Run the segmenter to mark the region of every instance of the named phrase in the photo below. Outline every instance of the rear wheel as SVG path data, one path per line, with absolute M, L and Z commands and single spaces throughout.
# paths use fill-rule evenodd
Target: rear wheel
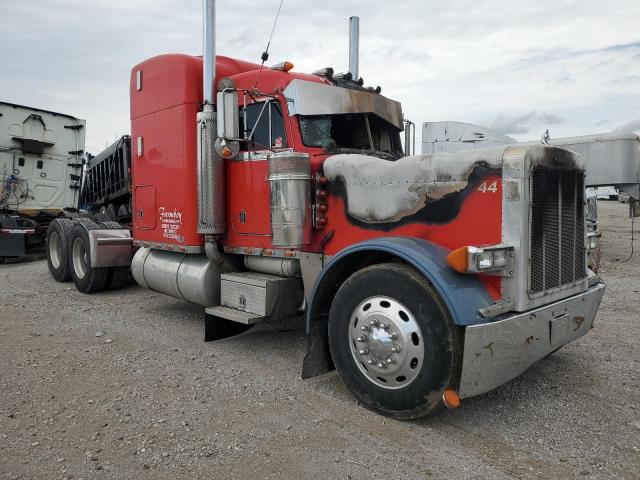
M 440 406 L 444 389 L 457 387 L 461 348 L 457 330 L 444 303 L 428 281 L 411 267 L 400 264 L 382 264 L 368 267 L 352 275 L 341 287 L 335 297 L 330 311 L 328 331 L 330 349 L 335 366 L 349 389 L 368 408 L 379 413 L 399 419 L 415 418 L 430 413 Z
M 99 228 L 93 221 L 85 222 L 77 222 L 73 229 L 70 252 L 71 260 L 71 272 L 74 283 L 77 289 L 84 293 L 93 293 L 104 289 L 106 284 L 108 272 L 108 268 L 92 268 L 91 263 L 90 244 L 88 231 Z
M 47 253 L 47 261 L 49 270 L 54 279 L 59 282 L 67 281 L 71 279 L 71 272 L 69 258 L 69 244 L 73 229 L 73 221 L 65 218 L 56 218 L 49 224 L 46 237 Z

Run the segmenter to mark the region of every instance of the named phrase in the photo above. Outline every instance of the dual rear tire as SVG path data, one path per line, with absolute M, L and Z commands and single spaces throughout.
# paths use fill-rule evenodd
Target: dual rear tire
M 99 291 L 104 290 L 107 282 L 108 272 L 109 268 L 96 268 L 91 265 L 91 261 L 89 231 L 100 228 L 92 221 L 76 222 L 73 228 L 70 247 L 71 248 L 70 263 L 71 276 L 77 289 L 84 293 L 93 293 Z
M 78 290 L 84 293 L 92 293 L 108 289 L 115 289 L 124 287 L 132 282 L 130 267 L 92 267 L 91 258 L 89 231 L 96 229 L 110 229 L 123 228 L 116 222 L 109 221 L 96 223 L 91 218 L 78 218 L 74 219 L 58 218 L 50 223 L 47 235 L 47 258 L 49 270 L 56 281 L 62 282 L 72 280 Z

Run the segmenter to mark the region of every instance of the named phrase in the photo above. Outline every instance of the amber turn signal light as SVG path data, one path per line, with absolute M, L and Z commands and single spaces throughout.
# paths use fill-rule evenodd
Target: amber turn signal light
M 443 393 L 442 400 L 445 406 L 450 409 L 457 409 L 460 405 L 460 398 L 458 394 L 454 390 L 450 389 L 445 389 Z
M 287 72 L 294 68 L 294 64 L 288 61 L 286 61 L 277 64 L 271 67 L 272 69 Z
M 463 273 L 467 273 L 468 269 L 468 248 L 469 247 L 465 246 L 452 251 L 448 254 L 447 258 L 447 262 L 452 269 L 458 272 Z
M 230 148 L 225 146 L 225 147 L 222 148 L 221 152 L 221 156 L 226 159 L 229 159 L 233 157 L 233 153 L 231 149 Z

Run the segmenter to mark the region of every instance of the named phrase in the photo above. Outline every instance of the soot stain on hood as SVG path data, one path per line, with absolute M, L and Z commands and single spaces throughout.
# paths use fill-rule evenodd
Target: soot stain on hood
M 421 203 L 416 209 L 405 211 L 399 210 L 395 215 L 386 219 L 380 219 L 372 209 L 366 209 L 366 218 L 359 218 L 349 213 L 349 202 L 346 183 L 343 177 L 339 176 L 329 185 L 329 193 L 343 199 L 344 213 L 350 224 L 364 229 L 388 232 L 405 225 L 416 224 L 446 224 L 454 220 L 458 215 L 465 200 L 480 184 L 482 180 L 490 176 L 501 176 L 502 169 L 491 165 L 485 161 L 479 161 L 470 167 L 466 183 L 462 186 L 457 182 L 435 184 L 430 191 L 431 195 L 427 196 L 425 192 L 429 190 L 429 185 L 412 185 L 407 188 L 420 193 Z M 371 194 L 376 195 L 376 185 L 371 185 Z

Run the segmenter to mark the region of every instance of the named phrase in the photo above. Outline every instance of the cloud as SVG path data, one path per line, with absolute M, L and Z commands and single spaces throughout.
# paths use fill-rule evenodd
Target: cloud
M 615 129 L 617 131 L 622 131 L 629 132 L 631 131 L 636 132 L 640 131 L 640 118 L 633 120 L 626 123 L 620 126 Z
M 543 113 L 535 111 L 531 111 L 526 113 L 511 115 L 500 114 L 491 122 L 487 124 L 487 127 L 506 135 L 530 133 L 534 127 L 546 128 L 552 125 L 557 125 L 566 123 L 565 119 L 556 114 Z
M 400 3 L 380 0 L 326 0 L 320 7 L 303 0 L 286 0 L 271 45 L 269 65 L 285 60 L 293 61 L 296 71 L 309 72 L 330 65 L 339 73 L 348 70 L 348 16 L 360 15 L 360 71 L 367 85 L 380 85 L 384 95 L 402 102 L 405 115 L 418 124 L 426 121 L 491 119 L 503 131 L 523 136 L 553 124 L 555 137 L 593 133 L 594 124 L 606 117 L 615 125 L 635 119 L 640 108 L 640 34 L 637 27 L 640 7 L 638 0 L 617 0 L 614 8 L 603 9 L 598 0 L 540 0 L 532 2 L 452 0 L 435 8 L 433 2 L 406 0 Z M 87 119 L 87 150 L 96 153 L 116 136 L 129 131 L 129 75 L 134 64 L 160 53 L 177 52 L 198 55 L 201 51 L 201 0 L 0 0 L 0 18 L 11 20 L 0 22 L 0 61 L 0 99 L 66 113 Z M 221 54 L 256 62 L 265 48 L 279 1 L 219 0 L 217 14 L 217 51 Z

